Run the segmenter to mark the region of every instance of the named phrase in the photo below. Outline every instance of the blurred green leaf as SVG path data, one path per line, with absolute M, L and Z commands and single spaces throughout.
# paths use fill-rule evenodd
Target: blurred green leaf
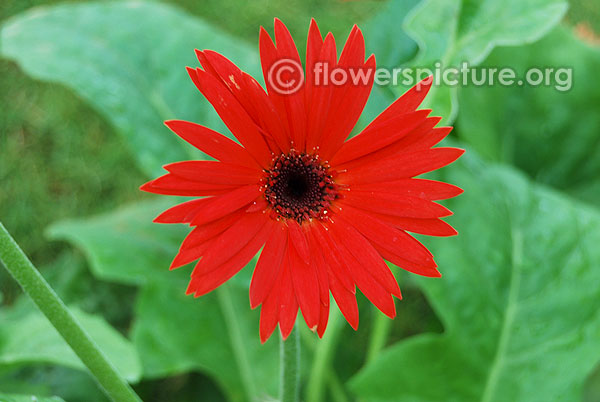
M 278 345 L 276 337 L 262 346 L 258 334 L 259 313 L 249 308 L 247 287 L 237 286 L 233 283 L 226 284 L 211 294 L 195 299 L 184 294 L 185 286 L 166 286 L 160 282 L 143 287 L 137 303 L 137 317 L 133 330 L 133 338 L 141 356 L 146 376 L 152 378 L 194 370 L 199 370 L 213 377 L 231 401 L 262 400 L 268 395 L 276 395 L 278 380 Z
M 66 240 L 76 245 L 85 253 L 96 276 L 103 279 L 128 284 L 137 285 L 153 280 L 165 280 L 172 279 L 174 275 L 168 275 L 168 268 L 172 259 L 176 254 L 186 232 L 182 225 L 159 225 L 151 222 L 159 213 L 176 204 L 176 200 L 162 197 L 155 200 L 138 203 L 134 206 L 125 207 L 110 213 L 86 219 L 61 221 L 48 228 L 47 235 L 52 239 Z
M 534 87 L 470 87 L 461 89 L 460 96 L 462 111 L 458 120 L 459 134 L 462 139 L 469 142 L 479 153 L 491 160 L 514 164 L 526 172 L 537 181 L 565 190 L 596 205 L 600 191 L 600 117 L 597 111 L 600 106 L 600 83 L 596 77 L 600 68 L 600 48 L 593 48 L 578 40 L 567 28 L 559 28 L 537 43 L 521 48 L 499 48 L 492 53 L 484 64 L 492 66 L 505 65 L 516 68 L 518 76 L 525 77 L 525 71 L 534 67 L 544 69 L 550 67 L 556 69 L 567 67 L 573 68 L 573 88 L 569 91 L 559 91 L 552 86 Z M 568 75 L 562 74 L 558 79 L 565 80 Z
M 276 340 L 261 346 L 258 333 L 259 315 L 249 308 L 248 291 L 251 269 L 255 261 L 230 281 L 212 294 L 197 299 L 184 295 L 190 273 L 185 267 L 172 272 L 167 269 L 176 253 L 185 233 L 184 225 L 161 225 L 152 223 L 152 219 L 162 210 L 175 203 L 173 199 L 164 199 L 141 203 L 98 217 L 70 222 L 60 222 L 49 229 L 51 237 L 66 239 L 79 247 L 88 256 L 94 272 L 99 278 L 130 284 L 142 284 L 136 305 L 136 315 L 132 337 L 141 359 L 145 378 L 157 378 L 193 370 L 199 370 L 211 376 L 233 402 L 275 394 L 278 382 L 277 349 Z
M 0 365 L 10 365 L 34 363 L 46 363 L 55 364 L 82 370 L 86 370 L 83 364 L 45 317 L 27 302 L 18 304 L 15 308 L 2 310 L 0 316 Z M 102 319 L 74 308 L 70 308 L 77 319 L 95 341 L 124 378 L 131 382 L 137 381 L 141 375 L 141 368 L 137 354 L 132 344 Z
M 0 402 L 65 402 L 61 398 L 57 397 L 38 397 L 30 395 L 18 395 L 12 394 L 12 395 L 0 393 Z
M 165 162 L 189 158 L 191 150 L 161 123 L 167 119 L 180 119 L 197 121 L 224 132 L 225 128 L 216 114 L 191 82 L 184 67 L 200 65 L 194 56 L 194 48 L 211 48 L 221 51 L 244 69 L 252 73 L 259 71 L 257 52 L 245 44 L 199 19 L 166 5 L 154 2 L 105 2 L 101 3 L 75 4 L 34 8 L 3 23 L 0 33 L 0 55 L 18 63 L 24 71 L 35 78 L 61 83 L 71 88 L 102 113 L 124 137 L 143 171 L 153 177 Z
M 600 274 L 596 263 L 600 258 L 600 214 L 594 210 L 545 188 L 532 184 L 511 169 L 485 166 L 471 156 L 445 170 L 444 179 L 465 189 L 464 194 L 448 203 L 455 215 L 449 220 L 461 234 L 451 239 L 432 239 L 428 242 L 444 275 L 442 280 L 421 277 L 418 281 L 444 325 L 446 333 L 419 335 L 391 346 L 353 378 L 350 385 L 357 395 L 369 401 L 485 401 L 580 401 L 583 381 L 600 357 Z
M 391 0 L 397 3 L 396 8 L 385 9 L 374 20 L 381 31 L 380 35 L 374 35 L 372 30 L 368 32 L 377 38 L 385 37 L 390 30 L 390 26 L 394 27 L 387 41 L 383 41 L 384 47 L 391 40 L 398 39 L 397 45 L 406 55 L 407 42 L 401 28 L 418 44 L 419 51 L 416 57 L 406 63 L 402 63 L 402 67 L 421 68 L 433 68 L 436 62 L 440 62 L 444 67 L 457 66 L 466 61 L 472 66 L 481 63 L 494 47 L 499 45 L 516 46 L 539 39 L 561 20 L 567 9 L 567 1 L 560 0 L 424 0 L 405 17 L 404 13 L 408 10 L 403 0 Z M 456 88 L 441 86 L 434 87 L 426 102 L 438 115 L 443 116 L 446 123 L 451 123 L 457 116 Z M 401 85 L 393 88 L 397 96 L 405 92 L 406 88 Z M 401 67 L 400 63 L 385 67 Z

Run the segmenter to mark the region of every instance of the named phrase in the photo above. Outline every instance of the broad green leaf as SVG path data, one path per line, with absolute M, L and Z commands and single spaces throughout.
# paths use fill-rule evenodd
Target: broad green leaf
M 103 279 L 142 286 L 136 304 L 136 316 L 132 332 L 132 338 L 141 360 L 145 378 L 157 378 L 195 370 L 201 371 L 212 377 L 231 401 L 241 401 L 275 394 L 278 381 L 277 340 L 261 345 L 258 332 L 259 313 L 250 309 L 248 295 L 250 277 L 255 260 L 226 285 L 212 293 L 197 299 L 184 295 L 191 270 L 185 267 L 170 272 L 168 268 L 187 230 L 181 225 L 161 225 L 151 221 L 162 210 L 176 203 L 174 199 L 140 203 L 109 214 L 84 220 L 58 223 L 49 229 L 51 237 L 65 239 L 73 243 L 87 255 L 95 275 Z
M 497 45 L 515 46 L 531 42 L 541 37 L 560 21 L 567 8 L 567 1 L 560 0 L 424 0 L 405 18 L 402 0 L 392 0 L 399 4 L 396 9 L 386 9 L 375 18 L 384 36 L 390 25 L 397 27 L 393 31 L 400 39 L 399 49 L 405 49 L 404 35 L 398 35 L 399 26 L 403 25 L 404 31 L 419 45 L 419 51 L 416 57 L 408 62 L 387 67 L 433 68 L 436 62 L 440 62 L 444 67 L 457 66 L 466 61 L 472 66 L 478 65 Z M 446 122 L 452 122 L 457 114 L 456 88 L 440 86 L 433 89 L 427 100 L 427 104 L 433 108 L 436 114 L 444 117 Z M 400 85 L 393 88 L 397 96 L 405 91 L 406 87 Z
M 258 334 L 259 312 L 250 310 L 248 299 L 248 288 L 231 283 L 224 285 L 212 293 L 197 299 L 185 295 L 185 286 L 166 285 L 162 283 L 153 283 L 142 288 L 136 307 L 137 317 L 133 330 L 133 338 L 142 359 L 146 377 L 154 378 L 194 370 L 199 370 L 213 377 L 231 401 L 262 400 L 268 395 L 276 395 L 278 380 L 278 351 L 277 336 L 262 346 Z
M 597 112 L 600 105 L 600 82 L 596 79 L 600 65 L 600 48 L 593 48 L 580 41 L 566 28 L 559 28 L 535 44 L 519 48 L 500 48 L 494 51 L 484 65 L 507 65 L 515 68 L 521 78 L 529 68 L 573 68 L 573 88 L 568 91 L 557 90 L 553 85 L 562 83 L 552 74 L 552 86 L 495 87 L 477 88 L 471 87 L 460 89 L 460 99 L 463 112 L 458 117 L 459 136 L 468 142 L 481 154 L 491 160 L 514 164 L 538 181 L 570 192 L 577 196 L 596 204 L 600 193 L 600 116 Z M 568 78 L 567 72 L 558 76 L 560 81 Z
M 448 203 L 455 215 L 449 220 L 461 234 L 456 237 L 428 241 L 443 274 L 441 279 L 419 278 L 419 283 L 445 327 L 445 333 L 420 335 L 390 346 L 351 380 L 351 388 L 360 397 L 371 402 L 390 401 L 484 401 L 580 401 L 583 381 L 600 357 L 600 272 L 596 263 L 600 258 L 600 213 L 546 188 L 531 183 L 510 169 L 485 166 L 471 156 L 445 170 L 444 180 L 460 185 L 466 193 Z
M 175 275 L 169 275 L 168 268 L 172 259 L 176 254 L 186 232 L 182 225 L 160 225 L 152 222 L 153 218 L 169 207 L 178 203 L 173 199 L 163 197 L 156 200 L 143 202 L 92 218 L 59 222 L 51 226 L 46 232 L 51 239 L 66 240 L 78 246 L 86 255 L 95 275 L 102 279 L 133 285 L 140 284 L 153 280 L 172 280 Z
M 257 52 L 241 42 L 199 19 L 166 5 L 155 2 L 103 2 L 99 3 L 73 4 L 34 8 L 3 23 L 0 33 L 0 56 L 13 60 L 28 74 L 38 79 L 62 83 L 72 89 L 105 116 L 124 138 L 143 171 L 152 176 L 160 172 L 160 167 L 166 162 L 190 158 L 189 148 L 161 123 L 167 119 L 181 119 L 199 122 L 224 132 L 224 128 L 217 116 L 189 79 L 185 66 L 199 66 L 194 53 L 195 48 L 210 48 L 222 51 L 242 68 L 254 73 L 259 70 Z
M 0 365 L 16 365 L 36 363 L 43 363 L 54 364 L 82 370 L 86 370 L 83 364 L 63 339 L 42 314 L 27 303 L 21 303 L 12 309 L 5 309 L 0 312 Z M 124 378 L 131 382 L 137 381 L 141 375 L 141 369 L 138 356 L 132 344 L 101 318 L 85 313 L 77 308 L 71 308 L 73 314 Z
M 0 393 L 0 402 L 65 402 L 61 398 L 57 397 L 38 397 L 31 395 L 26 395 L 6 394 Z

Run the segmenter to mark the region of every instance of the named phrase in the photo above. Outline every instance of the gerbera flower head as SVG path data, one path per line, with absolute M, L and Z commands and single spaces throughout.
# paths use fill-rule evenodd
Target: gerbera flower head
M 278 325 L 284 338 L 290 334 L 300 309 L 307 326 L 322 336 L 328 322 L 330 294 L 353 329 L 358 328 L 357 288 L 378 308 L 391 318 L 396 314 L 394 297 L 401 298 L 399 286 L 384 259 L 410 272 L 431 277 L 440 276 L 431 253 L 408 232 L 442 237 L 456 235 L 455 230 L 439 218 L 451 215 L 450 211 L 434 201 L 456 196 L 463 191 L 453 185 L 414 177 L 454 162 L 464 151 L 456 148 L 433 147 L 450 132 L 451 127 L 436 127 L 441 118 L 429 116 L 430 110 L 417 110 L 431 86 L 431 78 L 421 82 L 393 103 L 356 136 L 348 139 L 361 114 L 373 85 L 375 62 L 374 55 L 365 60 L 365 45 L 360 29 L 354 26 L 338 59 L 334 37 L 330 32 L 323 38 L 314 20 L 310 24 L 304 71 L 294 42 L 284 23 L 275 19 L 275 43 L 263 28 L 260 32 L 260 53 L 266 89 L 221 54 L 208 50 L 196 52 L 202 68 L 187 68 L 192 81 L 211 104 L 238 142 L 201 125 L 176 119 L 165 123 L 178 136 L 216 160 L 176 162 L 165 166 L 168 173 L 143 185 L 142 189 L 152 193 L 198 197 L 169 209 L 156 218 L 155 223 L 188 223 L 192 228 L 174 259 L 171 269 L 196 261 L 187 292 L 198 297 L 211 291 L 235 275 L 262 249 L 250 283 L 250 302 L 252 309 L 261 305 L 260 336 L 264 343 Z M 337 68 L 367 77 L 360 82 L 327 83 L 317 74 L 326 65 L 330 72 Z

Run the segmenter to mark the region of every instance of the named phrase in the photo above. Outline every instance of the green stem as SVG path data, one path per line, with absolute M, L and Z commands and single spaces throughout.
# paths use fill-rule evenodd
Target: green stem
M 29 260 L 0 222 L 0 259 L 10 273 L 59 333 L 90 371 L 100 386 L 113 401 L 120 402 L 141 402 L 141 400 L 127 383 L 122 379 L 113 366 L 77 321 L 62 301 Z
M 286 341 L 281 338 L 280 347 L 280 402 L 297 402 L 299 393 L 300 367 L 300 346 L 299 329 L 295 327 Z
M 381 350 L 384 348 L 391 329 L 392 320 L 390 319 L 382 313 L 376 310 L 373 322 L 373 327 L 367 351 L 366 361 L 369 362 L 375 359 Z
M 306 400 L 309 402 L 322 402 L 324 395 L 324 386 L 328 377 L 328 372 L 332 372 L 331 362 L 341 333 L 343 328 L 340 324 L 340 313 L 334 308 L 332 308 L 327 329 L 323 337 L 318 344 L 314 353 L 313 363 L 307 385 Z
M 249 402 L 255 400 L 257 393 L 253 378 L 251 365 L 248 357 L 246 348 L 244 345 L 242 333 L 238 321 L 237 315 L 232 300 L 232 296 L 229 290 L 228 284 L 224 284 L 216 291 L 222 309 L 231 343 L 236 361 Z

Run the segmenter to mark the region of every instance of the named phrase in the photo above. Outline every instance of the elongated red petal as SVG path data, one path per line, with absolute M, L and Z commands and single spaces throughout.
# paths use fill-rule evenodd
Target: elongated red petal
M 305 90 L 305 100 L 306 108 L 309 112 L 311 110 L 312 98 L 315 82 L 315 63 L 317 63 L 323 46 L 323 40 L 317 24 L 314 18 L 312 18 L 310 24 L 308 34 L 306 54 Z
M 279 319 L 280 297 L 280 288 L 279 283 L 281 280 L 282 272 L 281 268 L 279 275 L 275 278 L 275 282 L 272 290 L 261 305 L 259 329 L 261 343 L 265 343 L 271 335 L 276 327 Z
M 283 267 L 283 269 L 280 286 L 280 296 L 279 325 L 283 340 L 287 339 L 293 328 L 296 320 L 298 309 L 298 304 L 294 290 L 291 273 L 289 254 L 286 256 L 287 262 Z
M 436 267 L 432 254 L 416 239 L 404 232 L 376 218 L 369 214 L 348 206 L 345 206 L 340 213 L 344 215 L 344 218 L 351 222 L 358 231 L 360 232 L 375 245 L 403 258 L 425 266 Z
M 301 85 L 296 91 L 285 94 L 279 94 L 268 91 L 271 98 L 275 97 L 281 99 L 281 103 L 283 104 L 288 117 L 289 129 L 292 141 L 296 144 L 296 148 L 303 150 L 306 142 L 306 111 L 304 99 L 304 89 L 305 85 Z M 274 28 L 278 61 L 279 60 L 293 61 L 300 73 L 302 66 L 297 48 L 286 26 L 277 18 L 274 19 Z M 272 76 L 265 79 L 273 79 Z
M 331 99 L 334 85 L 327 85 L 324 81 L 327 68 L 331 68 L 336 65 L 337 57 L 335 39 L 330 32 L 325 39 L 318 59 L 321 63 L 319 67 L 319 71 L 314 74 L 315 85 L 312 91 L 312 97 L 308 124 L 306 149 L 310 152 L 319 145 L 327 119 L 331 104 Z
M 265 301 L 272 291 L 275 284 L 283 263 L 283 259 L 287 252 L 287 230 L 282 226 L 272 232 L 270 239 L 269 237 L 260 256 L 252 277 L 249 295 L 251 308 L 254 308 Z
M 229 256 L 234 255 L 246 246 L 270 220 L 266 213 L 260 212 L 248 213 L 244 214 L 241 218 L 213 240 L 211 241 L 209 246 L 201 261 L 196 265 L 195 272 L 198 275 L 205 275 L 218 268 L 228 260 Z
M 355 290 L 355 285 L 353 281 L 348 268 L 343 261 L 339 253 L 339 251 L 331 237 L 329 231 L 320 224 L 317 224 L 311 232 L 314 237 L 314 245 L 319 244 L 323 253 L 324 260 L 333 274 L 337 277 L 339 282 L 349 291 L 354 294 Z
M 229 186 L 236 186 L 247 185 L 258 182 L 260 178 L 260 171 L 244 167 L 239 165 L 212 161 L 184 161 L 169 164 L 164 166 L 166 170 L 184 179 L 209 184 L 215 184 Z
M 357 331 L 359 323 L 359 312 L 355 294 L 346 289 L 338 280 L 336 276 L 329 272 L 329 281 L 331 292 L 342 314 L 353 329 Z
M 373 125 L 381 123 L 396 116 L 415 111 L 423 101 L 430 89 L 433 82 L 433 77 L 431 76 L 426 78 L 414 86 L 399 98 L 391 105 L 373 120 L 367 127 L 367 129 Z
M 393 193 L 382 194 L 375 192 L 369 192 L 357 191 L 351 190 L 340 202 L 341 204 L 348 205 L 365 210 L 390 215 L 414 218 L 436 218 L 448 216 L 453 213 L 443 206 L 427 199 L 411 196 Z
M 361 265 L 351 253 L 346 246 L 343 245 L 343 235 L 337 232 L 339 222 L 330 226 L 330 231 L 336 242 L 340 251 L 341 257 L 348 268 L 356 285 L 367 298 L 379 309 L 385 314 L 392 318 L 395 317 L 395 305 L 391 293 L 387 290 L 368 272 L 366 268 Z
M 273 152 L 280 151 L 287 152 L 289 149 L 289 139 L 286 135 L 283 128 L 278 114 L 270 99 L 258 82 L 252 77 L 238 68 L 235 64 L 219 53 L 209 50 L 202 52 L 197 51 L 200 60 L 207 71 L 214 71 L 213 75 L 215 75 L 220 78 L 248 113 L 258 127 L 263 130 L 263 135 L 271 137 L 277 145 L 279 149 L 272 149 Z
M 194 293 L 194 297 L 199 297 L 215 289 L 240 271 L 253 258 L 263 245 L 271 233 L 274 228 L 275 222 L 269 221 L 255 237 L 221 266 L 203 275 L 198 274 L 195 267 L 186 295 Z
M 435 148 L 426 150 L 416 151 L 399 155 L 359 167 L 345 173 L 339 175 L 339 181 L 347 184 L 391 181 L 400 179 L 409 178 L 438 169 L 453 162 L 463 154 L 464 150 L 456 148 Z
M 361 31 L 355 26 L 350 34 L 339 60 L 338 66 L 347 71 L 349 82 L 344 85 L 334 88 L 327 122 L 324 129 L 327 135 L 323 137 L 320 144 L 322 157 L 326 160 L 330 159 L 340 148 L 358 120 L 364 108 L 373 85 L 376 65 L 374 55 L 365 62 L 365 52 L 364 41 Z
M 370 275 L 390 293 L 396 297 L 401 298 L 400 290 L 395 278 L 384 261 L 368 240 L 352 226 L 352 223 L 344 220 L 340 217 L 334 225 L 336 226 L 335 231 L 339 234 L 339 238 L 361 266 L 365 268 Z
M 289 248 L 288 253 L 290 261 L 290 266 L 291 274 L 295 295 L 305 321 L 307 325 L 311 330 L 315 331 L 319 323 L 320 309 L 319 284 L 317 275 L 315 265 L 305 261 L 300 257 L 294 248 Z M 291 235 L 289 238 L 290 243 L 293 241 Z
M 235 211 L 249 204 L 261 195 L 260 189 L 258 185 L 251 185 L 247 186 L 241 187 L 220 196 L 212 197 L 195 217 L 191 224 L 197 226 L 202 225 L 212 221 L 214 221 Z
M 179 250 L 170 267 L 171 270 L 187 264 L 200 258 L 210 246 L 211 241 L 226 230 L 231 227 L 234 223 L 238 222 L 245 212 L 243 210 L 239 210 L 220 219 L 195 228 L 187 236 L 182 243 Z
M 156 223 L 190 223 L 203 206 L 210 200 L 207 198 L 203 198 L 201 199 L 196 199 L 182 203 L 170 208 L 163 212 L 152 221 Z
M 371 165 L 390 158 L 394 158 L 402 154 L 407 154 L 416 151 L 420 151 L 427 150 L 441 140 L 445 136 L 439 136 L 439 131 L 445 128 L 434 128 L 442 118 L 438 117 L 427 117 L 406 135 L 386 146 L 353 160 L 335 165 L 336 169 L 341 170 L 353 170 L 362 166 Z M 381 124 L 391 124 L 395 119 L 390 119 Z
M 410 232 L 433 236 L 439 236 L 444 237 L 458 235 L 457 231 L 447 223 L 440 219 L 423 219 L 407 218 L 395 216 L 376 214 L 377 218 L 382 220 L 399 228 Z
M 387 146 L 407 135 L 425 120 L 430 111 L 428 109 L 415 112 L 409 113 L 392 118 L 363 131 L 358 135 L 345 142 L 331 162 L 332 166 L 336 166 L 341 164 L 358 158 Z
M 384 259 L 409 272 L 419 275 L 427 277 L 442 277 L 438 270 L 434 267 L 427 266 L 421 265 L 412 261 L 407 260 L 400 255 L 389 251 L 381 247 L 380 245 L 374 244 L 375 249 L 379 252 Z
M 379 194 L 383 197 L 388 194 L 405 195 L 431 200 L 441 200 L 455 197 L 462 194 L 463 190 L 456 186 L 443 182 L 426 179 L 418 179 L 412 178 L 410 179 L 401 179 L 389 182 L 373 183 L 365 183 L 357 184 L 352 186 L 352 191 L 359 191 L 374 192 Z
M 245 149 L 230 139 L 215 131 L 201 125 L 185 121 L 177 120 L 169 120 L 164 123 L 176 134 L 187 142 L 208 155 L 223 162 L 233 163 L 253 168 L 260 167 L 257 163 Z
M 309 263 L 310 261 L 310 251 L 307 239 L 305 234 L 299 224 L 294 220 L 289 220 L 288 225 L 290 240 L 290 244 L 296 251 L 300 257 L 304 262 Z
M 170 173 L 151 181 L 141 186 L 140 189 L 147 192 L 166 195 L 193 196 L 206 196 L 223 194 L 235 190 L 238 186 L 226 184 L 204 183 L 191 180 Z
M 238 101 L 222 82 L 210 74 L 200 69 L 195 69 L 197 87 L 211 104 L 232 133 L 262 167 L 266 167 L 271 158 L 269 149 L 259 129 Z M 193 69 L 190 74 L 194 74 Z

